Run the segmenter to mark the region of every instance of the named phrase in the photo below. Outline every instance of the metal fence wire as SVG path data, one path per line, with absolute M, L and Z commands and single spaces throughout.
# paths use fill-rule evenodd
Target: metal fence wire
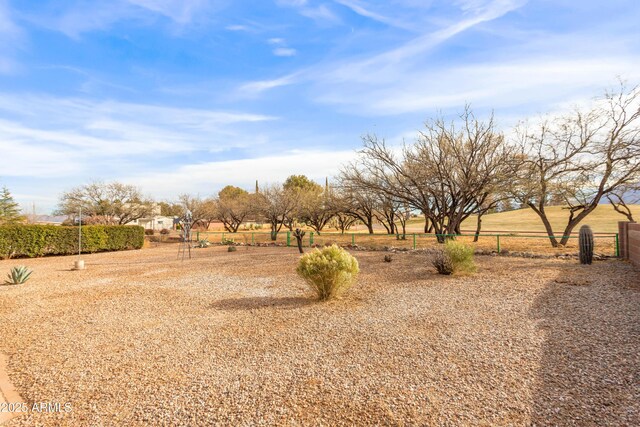
M 344 233 L 326 232 L 320 233 L 308 231 L 303 241 L 303 247 L 309 247 L 336 244 L 340 246 L 362 247 L 374 249 L 393 248 L 412 250 L 439 247 L 438 238 L 449 238 L 466 243 L 473 246 L 477 249 L 500 253 L 505 252 L 562 253 L 573 253 L 578 251 L 578 235 L 568 236 L 568 242 L 565 246 L 557 247 L 552 247 L 548 235 L 537 235 L 513 233 L 502 233 L 478 234 L 476 240 L 476 234 L 451 234 L 441 235 L 421 233 L 393 234 Z M 290 247 L 298 245 L 292 231 L 283 231 L 276 234 L 276 239 L 272 240 L 270 232 L 225 232 L 197 231 L 196 240 L 207 239 L 210 243 L 257 245 L 274 244 Z M 597 254 L 619 256 L 619 239 L 617 233 L 594 235 L 595 251 Z M 565 236 L 553 236 L 559 240 Z

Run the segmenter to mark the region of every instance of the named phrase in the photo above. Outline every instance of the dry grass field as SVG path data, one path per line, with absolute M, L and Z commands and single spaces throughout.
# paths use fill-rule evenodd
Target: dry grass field
M 86 255 L 87 271 L 70 271 L 74 257 L 0 261 L 0 274 L 21 263 L 35 269 L 32 280 L 21 286 L 0 286 L 0 319 L 3 329 L 0 351 L 7 356 L 9 378 L 25 401 L 71 403 L 70 413 L 27 412 L 9 421 L 8 426 L 269 425 L 383 425 L 504 426 L 545 425 L 616 426 L 640 424 L 640 283 L 638 270 L 621 261 L 606 261 L 583 267 L 572 261 L 478 256 L 479 271 L 475 276 L 449 277 L 436 275 L 425 253 L 398 253 L 392 263 L 384 263 L 380 252 L 354 252 L 362 267 L 359 282 L 345 298 L 327 303 L 314 302 L 301 279 L 293 273 L 298 255 L 293 248 L 240 248 L 232 254 L 222 247 L 194 250 L 192 261 L 177 262 L 175 244 L 137 251 Z
M 538 216 L 530 208 L 482 216 L 482 230 L 493 231 L 545 232 L 544 226 Z M 626 217 L 616 212 L 610 204 L 601 204 L 590 214 L 586 218 L 580 225 L 588 224 L 595 233 L 618 233 L 618 221 L 626 221 Z M 569 211 L 558 206 L 546 208 L 551 223 L 555 233 L 561 236 L 569 216 Z M 463 229 L 475 230 L 476 218 L 471 216 L 463 225 Z M 631 209 L 635 218 L 640 219 L 640 205 L 631 205 Z

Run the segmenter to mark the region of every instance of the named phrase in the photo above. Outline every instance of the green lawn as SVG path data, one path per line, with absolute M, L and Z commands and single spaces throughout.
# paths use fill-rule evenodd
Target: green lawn
M 497 231 L 538 231 L 545 232 L 544 227 L 540 219 L 531 209 L 527 208 L 506 212 L 483 215 L 482 232 Z M 618 229 L 618 221 L 627 220 L 624 216 L 616 212 L 611 205 L 604 204 L 597 207 L 580 225 L 587 224 L 597 233 L 616 233 Z M 547 208 L 547 213 L 556 234 L 560 235 L 564 229 L 569 215 L 568 210 L 557 206 Z M 421 231 L 424 222 L 424 218 L 415 218 L 410 221 L 412 231 Z M 474 231 L 476 224 L 476 217 L 470 217 L 463 225 L 463 230 Z M 632 205 L 631 209 L 635 220 L 640 219 L 640 205 Z

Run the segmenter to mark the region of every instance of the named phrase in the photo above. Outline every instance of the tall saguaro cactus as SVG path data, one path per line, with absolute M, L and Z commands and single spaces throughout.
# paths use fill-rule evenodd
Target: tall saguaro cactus
M 594 243 L 593 233 L 591 229 L 588 225 L 584 225 L 580 228 L 579 235 L 579 256 L 581 264 L 592 264 L 593 257 Z

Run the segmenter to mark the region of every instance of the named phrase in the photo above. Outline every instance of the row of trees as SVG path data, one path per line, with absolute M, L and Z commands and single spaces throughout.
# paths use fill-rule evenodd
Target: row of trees
M 553 246 L 564 245 L 575 228 L 605 199 L 629 219 L 633 219 L 628 205 L 640 189 L 640 88 L 629 89 L 622 83 L 617 91 L 607 93 L 588 110 L 577 109 L 561 115 L 546 117 L 535 123 L 524 122 L 518 125 L 509 139 L 497 128 L 493 118 L 482 120 L 476 118 L 468 105 L 455 123 L 439 118 L 428 121 L 414 142 L 394 148 L 375 135 L 366 135 L 356 160 L 344 166 L 332 184 L 319 185 L 302 175 L 292 175 L 283 183 L 269 185 L 252 193 L 233 186 L 224 187 L 214 199 L 183 195 L 176 204 L 161 203 L 163 214 L 181 216 L 186 208 L 192 212 L 194 222 L 207 227 L 214 221 L 221 221 L 227 231 L 234 232 L 247 220 L 269 223 L 273 240 L 284 226 L 292 231 L 297 224 L 305 224 L 319 233 L 329 225 L 345 232 L 355 223 L 362 223 L 373 234 L 375 224 L 382 224 L 389 234 L 405 234 L 407 220 L 414 214 L 422 214 L 425 220 L 424 232 L 435 232 L 443 242 L 446 235 L 460 234 L 463 222 L 474 215 L 476 219 L 476 234 L 480 233 L 483 215 L 489 212 L 517 207 L 529 207 L 538 215 Z M 60 213 L 75 213 L 81 204 L 86 214 L 110 223 L 126 223 L 148 215 L 152 205 L 135 187 L 115 183 L 87 185 L 63 194 Z M 567 210 L 567 221 L 559 234 L 553 230 L 547 209 L 552 204 L 563 204 Z
M 467 106 L 457 125 L 438 119 L 426 123 L 426 130 L 420 133 L 416 142 L 395 151 L 375 136 L 366 136 L 358 160 L 343 171 L 343 176 L 361 188 L 385 194 L 390 198 L 425 214 L 427 228 L 433 227 L 437 235 L 459 234 L 462 222 L 472 215 L 477 215 L 479 233 L 483 214 L 504 203 L 530 207 L 539 217 L 553 247 L 566 244 L 572 231 L 606 198 L 620 212 L 633 219 L 624 199 L 640 191 L 640 90 L 637 86 L 629 90 L 622 82 L 618 91 L 607 93 L 588 110 L 576 110 L 552 118 L 548 117 L 536 123 L 521 123 L 515 130 L 515 140 L 508 141 L 496 128 L 492 117 L 487 121 L 477 120 Z M 567 221 L 559 236 L 553 231 L 546 207 L 558 200 L 562 201 L 568 211 Z

